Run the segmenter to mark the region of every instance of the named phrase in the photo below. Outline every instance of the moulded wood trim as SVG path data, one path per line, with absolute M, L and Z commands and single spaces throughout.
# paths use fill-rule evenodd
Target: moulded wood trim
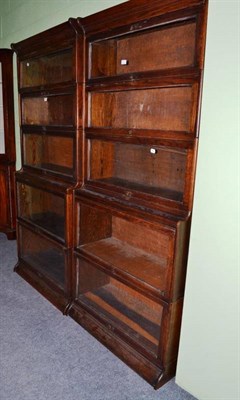
M 147 19 L 173 12 L 182 12 L 186 9 L 194 9 L 207 3 L 207 0 L 155 0 L 147 2 L 144 0 L 131 0 L 129 1 L 99 12 L 84 18 L 85 19 L 78 20 L 80 25 L 83 26 L 84 30 L 87 35 L 93 35 L 94 33 L 112 29 L 122 25 L 133 24 L 137 22 L 138 28 L 142 24 L 138 22 L 140 21 L 146 22 Z
M 73 29 L 73 24 L 68 21 L 63 23 L 44 31 L 32 36 L 17 43 L 12 43 L 11 46 L 12 50 L 18 54 L 19 60 L 22 60 L 29 57 L 35 57 L 41 55 L 52 53 L 70 47 L 74 44 L 76 37 L 76 31 L 74 27 Z
M 99 194 L 105 194 L 105 199 L 111 201 L 114 199 L 120 203 L 125 204 L 127 203 L 130 208 L 134 208 L 134 207 L 142 209 L 146 211 L 151 212 L 150 210 L 154 210 L 153 213 L 161 212 L 164 216 L 168 213 L 177 216 L 181 219 L 181 218 L 185 219 L 190 211 L 184 201 L 176 200 L 165 197 L 158 195 L 154 195 L 150 193 L 146 193 L 133 189 L 129 190 L 125 188 L 106 182 L 99 182 L 96 180 L 91 180 L 85 179 L 85 187 L 89 190 L 95 192 Z
M 38 86 L 36 91 L 36 87 L 31 88 L 23 89 L 23 93 L 21 88 L 18 92 L 20 93 L 22 98 L 31 97 L 39 97 L 60 95 L 69 94 L 75 94 L 76 92 L 76 85 L 74 84 L 69 85 L 68 82 L 66 85 L 65 83 L 58 86 L 59 85 L 53 85 L 51 90 L 47 90 L 46 88 L 42 89 Z
M 57 244 L 62 248 L 65 244 L 65 239 L 58 236 L 50 232 L 46 229 L 40 226 L 29 219 L 26 219 L 23 217 L 18 216 L 17 219 L 18 224 L 19 224 L 24 227 L 45 238 L 51 241 L 56 244 Z
M 128 85 L 140 85 L 139 80 L 143 84 L 148 84 L 154 85 L 154 81 L 158 85 L 168 84 L 169 85 L 174 84 L 191 83 L 198 82 L 200 77 L 200 73 L 199 68 L 193 67 L 183 67 L 179 68 L 167 69 L 161 70 L 157 70 L 141 72 L 133 72 L 125 74 L 121 74 L 103 77 L 91 78 L 87 80 L 86 88 L 89 90 L 94 90 L 95 86 L 97 88 L 106 87 L 104 86 L 114 87 L 118 85 L 123 86 Z
M 41 176 L 40 176 L 36 174 L 31 174 L 27 171 L 23 170 L 16 172 L 16 182 L 22 183 L 27 185 L 37 187 L 35 188 L 40 188 L 46 191 L 50 192 L 54 194 L 56 193 L 63 196 L 67 193 L 71 193 L 73 190 L 74 186 L 69 186 L 69 183 L 62 181 L 62 179 L 55 178 L 50 179 L 49 177 Z
M 122 142 L 129 143 L 138 144 L 161 145 L 169 147 L 186 148 L 193 148 L 195 139 L 192 134 L 188 132 L 172 131 L 155 130 L 135 129 L 120 129 L 110 128 L 112 129 L 104 128 L 94 128 L 90 127 L 85 129 L 86 139 L 91 139 Z
M 173 373 L 166 375 L 162 367 L 158 366 L 145 357 L 136 350 L 118 337 L 112 332 L 101 324 L 94 316 L 85 311 L 82 307 L 75 302 L 74 301 L 68 312 L 70 316 L 87 330 L 98 340 L 106 346 L 111 351 L 115 354 L 130 367 L 154 387 L 159 382 L 161 382 L 158 387 L 162 385 L 174 375 Z
M 198 76 L 194 78 L 190 77 L 186 78 L 187 77 L 181 77 L 177 76 L 177 77 L 151 78 L 139 80 L 140 81 L 127 80 L 123 82 L 119 81 L 111 82 L 102 81 L 100 84 L 95 84 L 87 85 L 86 88 L 88 92 L 108 92 L 121 91 L 132 90 L 142 88 L 140 89 L 155 88 L 166 88 L 191 87 L 199 83 L 199 78 Z
M 21 226 L 29 230 L 43 238 L 46 239 L 64 252 L 64 254 L 67 252 L 72 251 L 72 247 L 66 244 L 64 239 L 62 239 L 55 235 L 48 232 L 47 230 L 43 229 L 29 220 L 19 217 L 17 217 L 18 227 L 18 232 Z M 19 239 L 20 237 L 18 233 Z
M 131 288 L 157 303 L 158 303 L 164 306 L 168 305 L 170 300 L 166 296 L 156 289 L 149 287 L 149 285 L 145 283 L 142 284 L 133 277 L 116 268 L 111 266 L 111 265 L 97 257 L 88 253 L 88 252 L 80 247 L 74 249 L 75 255 L 84 259 L 85 260 L 90 262 L 93 266 L 102 271 L 108 275 L 121 282 L 127 286 Z
M 19 260 L 14 269 L 14 271 L 24 279 L 32 286 L 49 301 L 58 309 L 64 314 L 66 310 L 70 304 L 71 300 L 69 294 L 64 294 L 63 290 L 60 290 L 57 285 L 52 284 L 52 282 L 46 279 L 46 282 L 40 278 L 36 272 L 32 270 L 31 265 L 29 265 L 19 257 Z
M 74 141 L 75 139 L 76 128 L 68 126 L 53 126 L 33 125 L 21 125 L 21 129 L 23 134 L 35 134 L 52 136 L 67 137 L 72 137 Z
M 71 80 L 63 83 L 50 84 L 46 85 L 35 86 L 19 88 L 19 94 L 23 96 L 23 97 L 28 96 L 39 96 L 37 95 L 46 96 L 56 94 L 61 94 L 70 93 L 74 92 L 74 90 L 76 86 L 76 82 L 75 80 Z
M 149 208 L 149 204 L 144 207 L 137 203 L 133 204 L 129 204 L 129 202 L 125 202 L 113 196 L 113 194 L 107 196 L 99 190 L 98 192 L 94 191 L 90 185 L 85 185 L 75 191 L 76 200 L 83 200 L 87 201 L 87 204 L 91 204 L 96 207 L 99 205 L 103 205 L 107 206 L 111 210 L 117 210 L 120 212 L 128 213 L 134 216 L 142 218 L 146 218 L 151 221 L 164 224 L 170 227 L 176 227 L 179 220 L 182 221 L 188 220 L 190 216 L 189 212 L 184 211 L 180 210 L 173 210 L 170 208 L 162 206 L 163 209 Z

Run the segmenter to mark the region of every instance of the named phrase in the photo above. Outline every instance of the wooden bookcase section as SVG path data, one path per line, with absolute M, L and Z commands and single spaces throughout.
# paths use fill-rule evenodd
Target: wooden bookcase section
M 85 182 L 82 188 L 75 191 L 75 230 L 73 303 L 69 314 L 157 389 L 174 375 L 176 367 L 187 260 L 199 125 L 199 116 L 205 40 L 207 3 L 203 1 L 156 1 L 150 2 L 134 0 L 77 21 L 86 34 L 85 61 L 86 80 L 85 131 Z
M 76 56 L 82 61 L 83 51 L 83 37 L 76 29 L 76 20 L 72 20 L 11 46 L 17 52 L 18 66 L 18 77 L 21 123 L 21 138 L 23 169 L 16 174 L 18 229 L 18 244 L 19 260 L 15 270 L 64 313 L 71 302 L 73 234 L 73 189 L 82 183 L 82 172 L 79 167 L 81 160 L 83 128 L 80 118 L 84 109 L 80 100 L 83 84 L 83 67 L 76 65 Z
M 88 17 L 75 19 L 12 46 L 18 52 L 18 71 L 20 102 L 23 170 L 17 174 L 19 257 L 17 271 L 59 308 L 73 318 L 140 375 L 156 389 L 174 376 L 176 368 L 186 272 L 197 154 L 207 15 L 207 0 L 152 0 L 131 0 Z

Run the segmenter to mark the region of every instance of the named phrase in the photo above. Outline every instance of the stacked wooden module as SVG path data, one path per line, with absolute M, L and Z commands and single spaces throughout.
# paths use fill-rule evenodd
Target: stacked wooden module
M 21 45 L 16 45 L 20 59 L 20 87 L 22 110 L 23 171 L 18 175 L 19 249 L 20 262 L 17 269 L 28 281 L 37 282 L 39 290 L 48 285 L 49 297 L 55 305 L 60 297 L 67 313 L 157 389 L 175 374 L 184 291 L 198 139 L 201 90 L 203 74 L 207 5 L 204 0 L 156 1 L 131 0 L 120 5 L 85 18 L 70 21 L 84 42 L 84 48 L 76 54 L 77 77 L 83 75 L 84 85 L 55 84 L 49 93 L 38 87 L 30 90 L 23 78 L 33 60 L 22 56 Z M 77 128 L 74 168 L 68 161 L 68 142 Z M 76 184 L 73 203 L 73 187 L 66 184 L 69 168 L 73 170 Z M 44 69 L 37 64 L 41 81 L 34 85 L 46 85 Z M 56 53 L 53 57 L 60 70 L 65 61 Z M 50 144 L 53 150 L 49 159 L 47 148 Z M 74 101 L 72 96 L 75 89 L 78 94 Z M 35 71 L 30 78 L 35 80 Z M 67 74 L 62 70 L 61 77 Z M 75 117 L 71 112 L 75 108 Z
M 82 65 L 83 40 L 81 35 L 77 34 L 74 26 L 76 21 L 72 20 L 12 46 L 17 53 L 18 59 L 18 74 L 21 122 L 22 170 L 16 174 L 17 193 L 18 229 L 18 243 L 19 261 L 15 270 L 35 287 L 60 309 L 65 312 L 71 300 L 73 228 L 73 190 L 77 183 L 81 181 L 81 169 L 78 164 L 81 157 L 82 120 L 81 122 L 82 106 L 81 98 L 83 82 Z

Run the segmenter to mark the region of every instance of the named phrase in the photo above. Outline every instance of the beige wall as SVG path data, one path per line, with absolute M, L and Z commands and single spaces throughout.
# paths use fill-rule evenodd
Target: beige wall
M 236 188 L 238 179 L 237 172 L 237 107 L 236 103 L 237 89 L 237 13 L 238 1 L 224 0 L 210 0 L 206 62 L 203 99 L 201 132 L 194 209 L 183 324 L 177 375 L 177 383 L 201 400 L 238 400 L 237 391 L 237 353 L 238 349 L 237 344 L 237 274 L 236 270 L 237 260 L 237 201 Z M 122 2 L 111 0 L 0 0 L 1 36 L 0 47 L 9 47 L 12 42 L 16 42 L 62 22 L 71 17 L 84 16 Z M 16 129 L 17 143 L 19 143 L 18 117 L 16 112 Z M 18 144 L 18 167 L 20 166 L 19 149 Z M 15 102 L 17 108 L 17 94 Z
M 209 1 L 209 17 L 201 123 L 199 152 L 188 269 L 180 349 L 176 382 L 201 400 L 240 400 L 240 393 L 237 394 L 240 379 L 239 362 L 239 275 L 238 271 L 239 261 L 239 216 L 237 199 L 239 192 L 239 109 L 239 69 L 239 2 L 228 0 Z

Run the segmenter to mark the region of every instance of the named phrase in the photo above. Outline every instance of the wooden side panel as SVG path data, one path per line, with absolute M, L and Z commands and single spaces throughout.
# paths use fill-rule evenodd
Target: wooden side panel
M 102 212 L 91 207 L 87 207 L 83 205 L 82 206 L 78 205 L 80 209 L 79 212 L 80 220 L 76 221 L 79 227 L 79 233 L 78 244 L 82 245 L 88 243 L 94 242 L 111 236 L 112 232 L 112 219 L 111 214 L 106 212 Z
M 0 167 L 0 228 L 5 228 L 8 226 L 9 220 L 9 206 L 10 206 L 9 202 L 9 198 L 8 177 L 8 171 L 6 167 Z
M 97 141 L 89 142 L 90 148 L 90 161 L 89 165 L 90 169 L 89 173 L 91 179 L 98 179 L 102 177 L 106 178 L 108 177 L 112 177 L 114 168 L 114 143 Z
M 0 49 L 0 60 L 2 75 L 2 90 L 3 112 L 4 123 L 3 124 L 3 132 L 5 139 L 5 150 L 4 154 L 0 154 L 0 230 L 6 233 L 8 239 L 15 239 L 16 235 L 15 228 L 16 224 L 15 201 L 15 186 L 14 182 L 15 162 L 16 157 L 15 152 L 14 116 L 13 87 L 13 80 L 12 51 L 9 49 Z
M 176 366 L 180 334 L 182 313 L 183 303 L 183 299 L 179 299 L 179 300 L 170 304 L 169 307 L 164 310 L 163 321 L 163 333 L 161 339 L 159 356 L 162 361 L 166 371 L 174 365 Z

